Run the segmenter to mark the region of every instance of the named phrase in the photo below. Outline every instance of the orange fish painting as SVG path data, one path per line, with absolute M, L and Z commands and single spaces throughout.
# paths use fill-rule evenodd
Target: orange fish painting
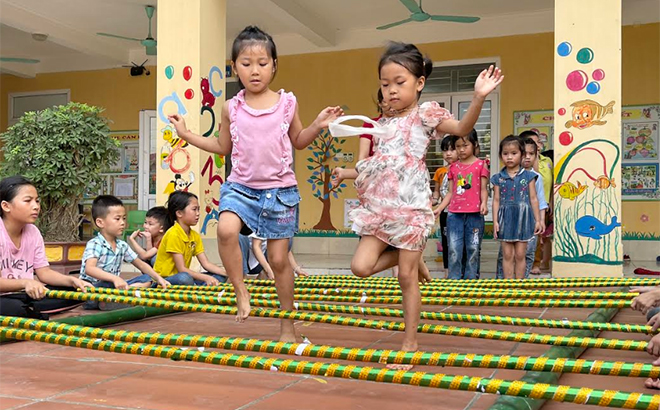
M 607 115 L 613 113 L 614 100 L 604 106 L 590 99 L 573 102 L 570 107 L 573 107 L 572 114 L 572 120 L 567 121 L 565 124 L 566 128 L 574 127 L 580 129 L 584 129 L 596 125 L 603 125 L 607 123 L 607 121 L 601 119 Z
M 610 187 L 616 187 L 615 180 L 616 179 L 612 178 L 611 179 L 604 175 L 600 175 L 594 182 L 594 186 L 601 189 L 606 189 Z

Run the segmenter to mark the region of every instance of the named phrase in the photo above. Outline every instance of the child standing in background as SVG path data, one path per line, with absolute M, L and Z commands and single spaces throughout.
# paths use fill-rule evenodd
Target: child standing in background
M 436 212 L 440 212 L 448 207 L 449 213 L 447 219 L 449 254 L 449 279 L 479 279 L 480 251 L 484 228 L 484 217 L 487 213 L 489 169 L 485 161 L 476 157 L 479 145 L 477 131 L 473 129 L 470 133 L 456 140 L 455 145 L 458 156 L 458 160 L 451 165 L 448 172 L 449 187 L 447 195 L 439 206 Z
M 536 174 L 521 167 L 524 146 L 519 137 L 511 135 L 501 140 L 499 149 L 500 157 L 505 165 L 500 172 L 491 178 L 494 187 L 493 204 L 493 213 L 494 237 L 500 241 L 503 256 L 502 271 L 505 279 L 524 279 L 526 267 L 525 258 L 528 242 L 536 235 L 543 231 L 543 225 L 540 218 L 539 203 L 535 186 Z
M 522 141 L 525 149 L 522 165 L 524 169 L 532 172 L 537 176 L 535 183 L 539 204 L 540 216 L 540 220 L 544 221 L 545 215 L 548 205 L 545 199 L 543 182 L 540 174 L 534 169 L 538 167 L 538 148 L 534 140 L 528 138 Z M 525 279 L 529 277 L 538 243 L 539 236 L 535 236 L 527 243 Z M 498 254 L 497 265 L 496 278 L 500 279 L 504 278 L 502 267 L 503 256 L 501 246 Z

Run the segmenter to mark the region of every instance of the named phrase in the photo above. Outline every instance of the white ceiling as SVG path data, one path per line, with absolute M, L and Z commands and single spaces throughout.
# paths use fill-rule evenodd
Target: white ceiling
M 553 0 L 423 0 L 423 10 L 430 14 L 464 15 L 481 17 L 481 21 L 473 24 L 463 24 L 428 21 L 422 23 L 412 22 L 385 31 L 376 30 L 375 27 L 408 18 L 409 11 L 397 0 L 227 0 L 227 29 L 228 51 L 232 39 L 244 26 L 251 24 L 258 25 L 274 36 L 280 55 L 329 51 L 382 46 L 387 40 L 395 40 L 422 43 L 553 31 Z M 134 61 L 140 63 L 148 58 L 144 53 L 144 48 L 137 42 L 96 36 L 96 32 L 107 32 L 129 37 L 146 38 L 148 29 L 148 20 L 144 10 L 146 4 L 158 5 L 156 0 L 0 0 L 0 56 L 39 59 L 39 64 L 0 63 L 0 71 L 28 77 L 47 72 L 84 70 L 117 67 Z M 660 0 L 623 0 L 623 24 L 642 24 L 660 21 Z M 32 40 L 32 32 L 49 33 L 49 40 L 40 43 Z M 157 10 L 153 20 L 152 33 L 157 40 Z M 156 64 L 156 57 L 149 57 L 148 65 Z

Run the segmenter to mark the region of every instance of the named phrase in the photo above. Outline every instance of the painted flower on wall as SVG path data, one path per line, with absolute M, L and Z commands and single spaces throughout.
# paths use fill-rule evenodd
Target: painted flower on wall
M 649 216 L 646 214 L 642 214 L 640 218 L 641 222 L 645 223 L 649 221 Z

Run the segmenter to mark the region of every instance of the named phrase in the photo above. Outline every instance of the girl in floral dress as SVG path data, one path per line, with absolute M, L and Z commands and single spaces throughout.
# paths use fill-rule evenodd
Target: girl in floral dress
M 356 165 L 359 175 L 355 182 L 360 204 L 351 214 L 354 231 L 362 237 L 351 264 L 352 272 L 360 277 L 370 276 L 373 272 L 388 245 L 398 248 L 399 282 L 402 290 L 405 327 L 405 335 L 401 351 L 416 351 L 418 347 L 416 334 L 420 316 L 421 302 L 417 272 L 419 260 L 435 220 L 431 205 L 431 192 L 425 158 L 430 139 L 440 137 L 446 133 L 465 135 L 472 129 L 480 113 L 485 97 L 499 85 L 503 78 L 499 69 L 491 67 L 480 74 L 475 84 L 475 92 L 471 105 L 461 121 L 455 120 L 451 114 L 436 102 L 417 104 L 426 80 L 432 70 L 432 61 L 424 57 L 414 44 L 391 43 L 380 60 L 378 70 L 384 100 L 394 112 L 393 117 L 381 119 L 372 131 L 376 145 L 374 155 L 361 161 Z M 338 124 L 344 120 L 340 118 L 330 125 L 330 131 L 336 136 L 362 133 L 364 129 Z M 408 369 L 412 366 L 390 365 L 393 369 Z M 368 122 L 369 118 L 360 118 Z

